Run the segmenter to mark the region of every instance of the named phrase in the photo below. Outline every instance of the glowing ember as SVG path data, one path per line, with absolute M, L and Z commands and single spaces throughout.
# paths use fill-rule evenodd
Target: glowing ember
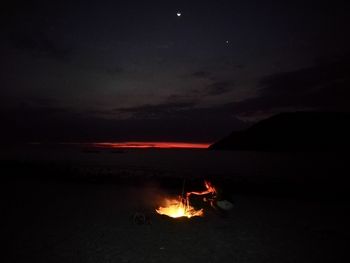
M 166 199 L 165 201 L 165 205 L 164 207 L 160 207 L 155 211 L 158 213 L 164 215 L 166 215 L 173 218 L 186 217 L 190 218 L 196 216 L 203 216 L 203 209 L 197 210 L 194 209 L 189 203 L 189 199 L 182 199 L 181 197 L 178 199 Z

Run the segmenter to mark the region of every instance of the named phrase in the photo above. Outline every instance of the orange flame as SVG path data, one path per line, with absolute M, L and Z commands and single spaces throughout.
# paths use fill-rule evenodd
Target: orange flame
M 206 190 L 199 192 L 187 192 L 186 194 L 186 198 L 179 197 L 178 199 L 165 199 L 165 206 L 163 207 L 159 207 L 156 211 L 157 213 L 171 217 L 175 218 L 184 217 L 203 216 L 203 209 L 197 210 L 193 209 L 195 208 L 190 205 L 190 196 L 191 194 L 198 195 L 202 195 L 211 194 L 212 196 L 210 200 L 211 204 L 216 196 L 217 192 L 216 188 L 214 187 L 210 181 L 205 180 L 204 183 Z
M 177 199 L 166 199 L 165 202 L 165 206 L 163 207 L 160 206 L 156 211 L 158 213 L 164 215 L 166 215 L 173 218 L 185 217 L 190 218 L 196 216 L 203 216 L 203 209 L 197 210 L 189 204 L 189 199 L 184 199 L 180 197 Z

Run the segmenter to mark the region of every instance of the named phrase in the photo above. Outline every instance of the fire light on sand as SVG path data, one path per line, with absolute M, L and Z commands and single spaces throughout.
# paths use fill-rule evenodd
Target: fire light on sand
M 158 213 L 162 215 L 166 215 L 173 218 L 185 217 L 190 218 L 196 216 L 203 216 L 203 209 L 197 210 L 193 207 L 190 205 L 188 197 L 187 199 L 179 197 L 178 199 L 165 199 L 165 205 L 164 207 L 160 206 L 156 211 Z

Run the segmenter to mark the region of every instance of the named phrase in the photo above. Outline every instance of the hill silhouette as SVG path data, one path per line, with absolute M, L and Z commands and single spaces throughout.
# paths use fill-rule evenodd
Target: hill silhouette
M 350 113 L 320 112 L 292 112 L 290 113 L 281 113 L 261 121 L 242 131 L 237 132 L 233 132 L 228 136 L 212 144 L 208 149 L 221 150 L 242 150 L 265 151 L 341 151 L 349 150 L 350 144 Z

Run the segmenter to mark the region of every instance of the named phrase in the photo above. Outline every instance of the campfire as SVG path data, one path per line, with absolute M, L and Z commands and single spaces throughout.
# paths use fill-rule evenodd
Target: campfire
M 211 198 L 207 199 L 211 202 L 215 198 L 216 192 L 215 188 L 209 181 L 205 181 L 206 190 L 199 192 L 187 192 L 184 198 L 184 194 L 176 199 L 165 199 L 164 201 L 165 205 L 159 207 L 156 211 L 157 213 L 168 216 L 174 218 L 185 217 L 190 218 L 196 216 L 203 216 L 204 214 L 203 209 L 196 210 L 193 206 L 190 205 L 190 195 L 194 194 L 195 195 L 204 195 L 211 194 Z
M 196 216 L 203 216 L 203 209 L 197 210 L 193 207 L 191 206 L 189 202 L 189 198 L 182 198 L 181 196 L 177 199 L 166 199 L 165 201 L 165 205 L 164 207 L 160 207 L 155 211 L 158 213 L 164 215 L 166 215 L 173 218 L 186 217 L 190 218 Z

